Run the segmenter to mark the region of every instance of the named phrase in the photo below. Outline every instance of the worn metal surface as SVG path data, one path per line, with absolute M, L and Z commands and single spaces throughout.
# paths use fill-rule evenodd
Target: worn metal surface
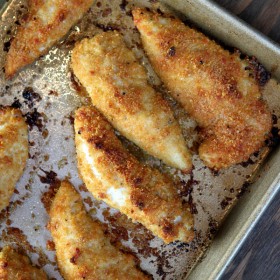
M 8 211 L 2 213 L 0 229 L 1 235 L 0 246 L 10 243 L 25 250 L 34 262 L 42 266 L 51 278 L 61 279 L 55 264 L 55 253 L 51 250 L 51 237 L 46 227 L 48 220 L 47 208 L 49 191 L 55 184 L 58 179 L 69 179 L 82 195 L 86 206 L 94 218 L 98 218 L 107 225 L 110 237 L 115 241 L 120 241 L 125 249 L 135 254 L 140 259 L 142 268 L 152 274 L 155 279 L 184 279 L 188 274 L 211 241 L 211 237 L 243 191 L 245 182 L 252 180 L 269 149 L 265 147 L 258 156 L 253 156 L 248 164 L 238 165 L 215 174 L 203 165 L 196 154 L 197 136 L 194 121 L 189 118 L 178 104 L 171 99 L 161 85 L 143 52 L 138 34 L 133 25 L 130 10 L 133 5 L 149 6 L 156 9 L 161 6 L 155 1 L 130 1 L 110 0 L 95 2 L 90 11 L 78 25 L 74 27 L 67 38 L 51 49 L 49 53 L 22 71 L 11 81 L 6 81 L 2 69 L 0 74 L 0 105 L 20 105 L 29 123 L 30 158 L 24 174 L 19 182 Z M 70 54 L 75 42 L 86 36 L 90 36 L 107 29 L 117 29 L 124 35 L 128 46 L 132 47 L 139 59 L 148 70 L 150 81 L 169 101 L 182 126 L 185 137 L 194 154 L 194 169 L 191 175 L 186 176 L 150 157 L 123 138 L 124 143 L 141 160 L 162 170 L 177 180 L 183 181 L 182 187 L 189 193 L 192 188 L 193 209 L 195 218 L 196 238 L 191 244 L 178 243 L 166 245 L 140 225 L 134 224 L 114 210 L 109 208 L 103 203 L 97 202 L 84 188 L 77 172 L 74 146 L 72 117 L 74 110 L 82 104 L 87 104 L 89 100 L 85 94 L 77 89 L 77 84 L 73 81 L 69 64 Z M 259 214 L 265 207 L 276 191 L 277 187 L 279 169 L 277 164 L 276 149 L 262 169 L 263 173 L 252 187 L 250 193 L 239 202 L 240 206 L 233 211 L 226 235 L 218 237 L 204 259 L 191 275 L 190 279 L 208 279 L 217 277 L 239 242 L 254 223 Z M 186 15 L 200 27 L 216 36 L 227 44 L 238 47 L 247 53 L 257 56 L 270 70 L 280 58 L 279 49 L 224 13 L 207 1 L 164 1 L 171 4 Z M 26 1 L 13 0 L 3 14 L 0 25 L 0 64 L 3 69 L 8 42 L 15 32 L 18 20 L 26 11 Z M 275 115 L 280 116 L 280 88 L 274 80 L 265 87 L 264 96 Z M 234 30 L 225 34 L 219 29 L 222 23 L 225 30 Z M 280 74 L 277 69 L 273 69 L 276 76 Z M 185 199 L 190 200 L 189 194 Z

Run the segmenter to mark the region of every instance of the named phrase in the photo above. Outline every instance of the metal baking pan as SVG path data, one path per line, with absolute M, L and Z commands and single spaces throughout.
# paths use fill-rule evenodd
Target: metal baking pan
M 34 263 L 42 267 L 48 274 L 50 278 L 61 279 L 55 263 L 55 255 L 51 245 L 51 237 L 46 227 L 48 220 L 47 210 L 53 186 L 60 180 L 67 177 L 80 193 L 90 214 L 105 223 L 110 238 L 121 243 L 124 249 L 139 257 L 141 267 L 152 274 L 155 279 L 212 279 L 218 279 L 259 218 L 279 189 L 280 167 L 277 157 L 280 152 L 277 147 L 267 156 L 270 149 L 265 147 L 258 155 L 254 155 L 249 163 L 235 166 L 216 174 L 205 168 L 194 151 L 194 161 L 195 169 L 191 175 L 183 175 L 163 165 L 157 160 L 143 153 L 123 138 L 124 144 L 141 160 L 160 169 L 176 179 L 180 178 L 192 194 L 197 235 L 193 243 L 187 244 L 177 243 L 166 245 L 140 225 L 134 224 L 116 211 L 95 200 L 83 186 L 77 172 L 73 136 L 72 116 L 75 109 L 89 101 L 74 80 L 69 67 L 69 59 L 74 43 L 84 37 L 93 35 L 104 30 L 116 29 L 124 35 L 128 46 L 132 47 L 139 59 L 147 69 L 151 82 L 170 102 L 180 123 L 189 146 L 196 141 L 196 132 L 194 123 L 160 86 L 160 82 L 154 73 L 141 47 L 139 36 L 132 23 L 130 9 L 132 5 L 146 6 L 173 12 L 227 45 L 236 47 L 246 54 L 255 56 L 273 74 L 274 78 L 280 80 L 280 48 L 210 1 L 195 0 L 189 1 L 164 0 L 161 4 L 156 1 L 140 0 L 125 1 L 117 0 L 96 1 L 80 23 L 73 27 L 69 35 L 52 48 L 49 53 L 22 71 L 11 81 L 6 81 L 1 69 L 0 74 L 0 105 L 19 104 L 29 123 L 30 157 L 24 174 L 18 183 L 12 202 L 7 210 L 0 215 L 0 246 L 11 244 L 26 252 Z M 0 25 L 0 64 L 2 69 L 5 59 L 6 49 L 22 14 L 26 13 L 26 0 L 14 0 L 9 2 L 0 1 L 3 6 Z M 266 86 L 263 93 L 274 115 L 280 117 L 280 87 L 275 80 L 271 80 Z M 249 181 L 254 179 L 255 183 L 250 186 L 250 191 L 238 199 Z M 212 236 L 225 218 L 224 224 L 212 243 Z M 200 262 L 195 265 L 211 242 L 212 244 Z M 24 97 L 27 93 L 34 97 L 27 101 Z

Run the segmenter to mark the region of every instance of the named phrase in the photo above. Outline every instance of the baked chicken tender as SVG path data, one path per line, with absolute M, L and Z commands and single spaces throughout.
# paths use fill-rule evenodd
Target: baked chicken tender
M 157 170 L 149 167 L 142 164 L 126 150 L 115 134 L 112 127 L 96 109 L 88 107 L 82 107 L 76 111 L 74 123 L 75 129 L 75 139 L 78 163 L 78 169 L 83 180 L 87 188 L 97 199 L 105 201 L 107 204 L 123 213 L 133 220 L 142 224 L 156 236 L 160 237 L 166 244 L 177 240 L 184 242 L 188 242 L 192 240 L 194 236 L 193 225 L 193 218 L 187 204 L 183 204 L 171 179 L 161 173 Z
M 17 71 L 23 67 L 33 62 L 38 58 L 43 55 L 60 39 L 66 35 L 72 26 L 80 20 L 87 10 L 91 7 L 93 0 L 86 0 L 82 1 L 78 0 L 44 0 L 46 1 L 39 0 L 33 1 L 29 0 L 29 12 L 26 19 L 18 29 L 14 39 L 13 39 L 6 59 L 5 72 L 7 78 L 12 78 Z
M 58 266 L 62 275 L 65 280 L 72 280 L 85 279 L 92 280 L 96 279 L 101 280 L 111 280 L 122 279 L 141 280 L 150 278 L 137 268 L 134 259 L 131 255 L 121 252 L 110 243 L 109 238 L 104 235 L 100 223 L 94 220 L 87 214 L 80 196 L 68 182 L 62 182 L 51 206 L 49 227 L 55 244 Z
M 32 265 L 28 257 L 18 253 L 9 246 L 5 246 L 0 253 L 0 279 L 3 280 L 47 280 L 47 277 L 44 271 L 33 266 Z
M 0 107 L 0 211 L 7 207 L 15 188 L 15 185 L 22 175 L 28 158 L 28 129 L 24 119 L 19 109 L 10 108 L 6 107 L 6 108 Z
M 118 130 L 127 138 L 136 144 L 148 153 L 160 159 L 168 165 L 169 165 L 187 172 L 191 170 L 192 166 L 191 158 L 178 123 L 175 119 L 172 111 L 165 100 L 148 83 L 148 79 L 147 74 L 144 68 L 137 60 L 133 52 L 127 48 L 120 34 L 116 32 L 106 32 L 98 35 L 91 39 L 85 39 L 76 45 L 72 54 L 72 68 L 74 73 L 90 95 L 93 105 L 97 107 L 109 121 Z
M 201 129 L 202 142 L 199 148 L 199 155 L 208 167 L 219 170 L 248 160 L 251 154 L 257 151 L 262 147 L 270 132 L 272 124 L 271 115 L 265 103 L 261 98 L 261 90 L 257 80 L 252 75 L 252 71 L 248 71 L 250 67 L 248 60 L 241 60 L 237 52 L 232 54 L 201 33 L 186 26 L 180 20 L 138 8 L 133 11 L 134 22 L 141 35 L 143 46 L 156 72 L 169 90 L 174 99 L 183 105 L 186 110 L 197 122 Z

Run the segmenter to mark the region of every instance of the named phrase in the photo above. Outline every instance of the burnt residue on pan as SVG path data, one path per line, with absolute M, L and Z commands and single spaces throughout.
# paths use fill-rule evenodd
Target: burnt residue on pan
M 30 108 L 34 107 L 34 103 L 37 102 L 41 101 L 42 98 L 41 98 L 40 94 L 36 93 L 32 87 L 26 87 L 22 93 L 22 95 L 25 101 L 24 101 L 28 106 Z
M 60 181 L 58 180 L 57 175 L 54 171 L 47 171 L 41 170 L 43 174 L 44 175 L 39 175 L 41 183 L 43 184 L 47 184 L 48 186 L 48 190 L 42 194 L 41 201 L 43 204 L 47 212 L 49 212 L 51 205 L 52 202 L 58 190 L 60 185 Z

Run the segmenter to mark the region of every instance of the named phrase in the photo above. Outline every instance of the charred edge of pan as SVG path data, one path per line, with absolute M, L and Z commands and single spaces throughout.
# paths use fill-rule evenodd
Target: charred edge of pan
M 233 198 L 229 197 L 225 197 L 221 203 L 220 202 L 221 207 L 223 210 L 226 209 L 226 208 L 231 202 Z
M 255 164 L 255 160 L 254 162 L 250 157 L 247 161 L 240 163 L 241 166 L 245 168 L 249 166 L 250 165 Z
M 209 226 L 208 230 L 208 234 L 207 235 L 209 239 L 209 240 L 213 239 L 213 237 L 217 234 L 219 227 L 219 225 L 217 221 L 213 219 L 210 219 L 208 226 Z
M 248 189 L 251 184 L 252 183 L 248 181 L 244 183 L 241 187 L 241 188 L 238 189 L 238 192 L 236 196 L 238 199 L 242 197 L 245 193 L 249 191 Z

